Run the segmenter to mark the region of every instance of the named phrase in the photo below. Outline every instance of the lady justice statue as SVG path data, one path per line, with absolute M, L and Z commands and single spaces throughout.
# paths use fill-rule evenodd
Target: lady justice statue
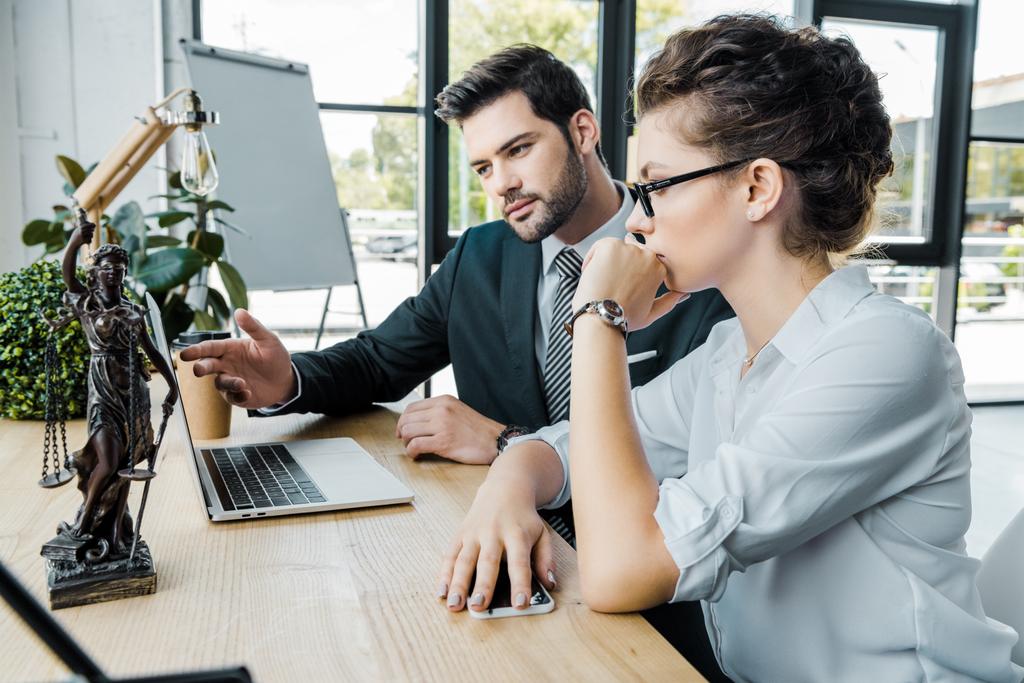
M 126 508 L 131 480 L 146 480 L 145 501 L 160 440 L 178 395 L 172 370 L 147 333 L 145 309 L 124 297 L 123 282 L 130 261 L 126 250 L 109 243 L 94 251 L 85 286 L 77 279 L 75 265 L 80 246 L 91 242 L 95 228 L 79 209 L 78 226 L 71 237 L 63 259 L 63 277 L 67 290 L 57 320 L 46 320 L 55 330 L 78 318 L 90 346 L 87 411 L 88 435 L 86 444 L 72 455 L 70 467 L 47 477 L 44 453 L 44 477 L 40 484 L 49 488 L 69 480 L 74 469 L 83 499 L 73 522 L 60 522 L 56 537 L 43 546 L 41 553 L 47 560 L 51 606 L 57 608 L 154 592 L 157 578 L 149 549 L 141 539 Z M 140 346 L 170 387 L 163 404 L 163 419 L 156 443 L 150 418 L 149 375 L 138 350 Z M 135 468 L 146 459 L 148 468 Z M 48 423 L 53 420 L 53 411 L 48 411 Z

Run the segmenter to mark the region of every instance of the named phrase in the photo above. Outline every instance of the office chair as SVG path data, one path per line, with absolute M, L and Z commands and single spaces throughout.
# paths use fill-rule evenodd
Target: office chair
M 1001 533 L 982 559 L 982 564 L 977 577 L 977 583 L 986 615 L 1015 629 L 1021 636 L 1012 651 L 1011 660 L 1018 665 L 1024 665 L 1024 510 L 1021 510 Z

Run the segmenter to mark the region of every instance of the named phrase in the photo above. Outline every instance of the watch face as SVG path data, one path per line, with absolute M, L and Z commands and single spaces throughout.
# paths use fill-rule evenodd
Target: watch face
M 607 313 L 613 317 L 619 317 L 623 316 L 623 311 L 620 305 L 615 301 L 611 299 L 606 299 L 601 302 L 604 309 Z

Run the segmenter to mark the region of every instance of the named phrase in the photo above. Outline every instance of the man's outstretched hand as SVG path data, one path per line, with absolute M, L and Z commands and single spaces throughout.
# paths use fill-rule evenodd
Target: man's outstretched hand
M 186 348 L 179 353 L 183 361 L 196 361 L 192 371 L 198 377 L 215 374 L 215 386 L 229 403 L 246 408 L 261 408 L 271 406 L 293 398 L 297 390 L 297 382 L 292 369 L 290 355 L 278 337 L 267 329 L 244 309 L 236 309 L 235 319 L 239 327 L 249 338 L 204 341 Z

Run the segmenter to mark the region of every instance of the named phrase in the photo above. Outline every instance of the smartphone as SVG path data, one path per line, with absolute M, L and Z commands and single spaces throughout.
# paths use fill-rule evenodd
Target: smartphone
M 478 619 L 487 619 L 548 613 L 554 609 L 554 600 L 535 575 L 531 577 L 531 593 L 528 597 L 528 606 L 522 609 L 513 608 L 510 581 L 506 563 L 503 559 L 500 564 L 492 599 L 487 609 L 480 611 L 468 610 L 471 616 Z M 475 574 L 469 586 L 475 586 L 476 579 Z

